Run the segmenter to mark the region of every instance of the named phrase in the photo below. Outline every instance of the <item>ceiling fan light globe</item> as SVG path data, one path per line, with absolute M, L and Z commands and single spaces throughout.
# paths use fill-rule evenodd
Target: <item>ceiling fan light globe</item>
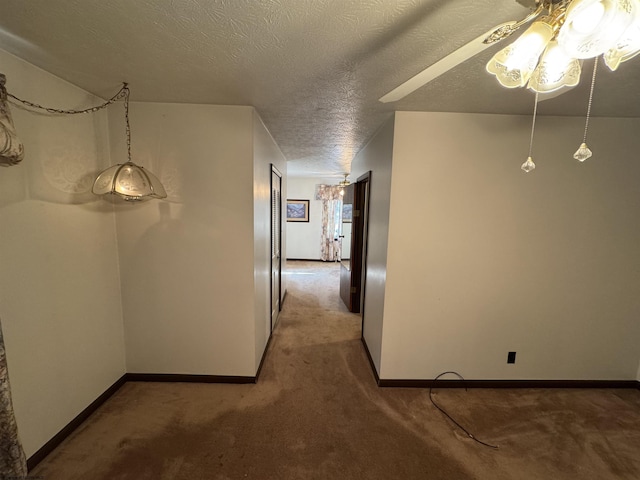
M 598 27 L 606 12 L 606 9 L 602 1 L 593 1 L 585 3 L 585 7 L 576 15 L 574 15 L 573 24 L 573 28 L 579 33 L 584 34 L 588 34 Z
M 554 33 L 553 27 L 544 21 L 537 21 L 530 26 L 517 40 L 495 54 L 487 64 L 486 68 L 489 73 L 495 75 L 500 84 L 508 88 L 525 87 L 538 63 L 540 56 L 553 37 Z
M 565 50 L 569 56 L 580 59 L 592 58 L 598 56 L 615 47 L 618 40 L 634 20 L 638 6 L 636 0 L 574 0 L 567 8 L 565 20 L 558 33 L 558 42 Z
M 635 12 L 635 17 L 633 21 L 618 40 L 613 48 L 609 49 L 603 56 L 606 64 L 610 70 L 614 71 L 618 68 L 620 64 L 634 57 L 640 53 L 640 0 L 632 0 Z
M 538 93 L 545 94 L 576 86 L 580 82 L 581 66 L 580 61 L 574 58 L 568 56 L 564 50 L 556 41 L 550 42 L 541 58 L 528 83 L 528 88 Z

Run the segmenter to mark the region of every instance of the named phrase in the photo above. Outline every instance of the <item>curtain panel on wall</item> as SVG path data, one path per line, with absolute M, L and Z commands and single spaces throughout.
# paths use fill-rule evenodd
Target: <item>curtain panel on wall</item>
M 4 342 L 2 331 L 1 321 L 0 324 L 0 478 L 27 478 L 27 470 L 25 454 L 18 436 L 17 427 L 13 409 Z
M 5 75 L 0 74 L 0 165 L 5 166 L 17 165 L 24 158 L 24 149 L 23 145 L 18 138 L 15 129 L 12 119 L 7 98 L 7 92 L 5 86 L 6 79 Z
M 321 250 L 321 260 L 326 261 L 336 261 L 340 259 L 340 244 L 339 240 L 340 230 L 340 223 L 343 191 L 342 187 L 331 185 L 317 185 L 315 199 L 322 201 L 322 213 Z

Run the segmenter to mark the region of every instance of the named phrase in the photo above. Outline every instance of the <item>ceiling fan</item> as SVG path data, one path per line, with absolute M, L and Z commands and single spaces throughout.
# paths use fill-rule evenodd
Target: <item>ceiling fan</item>
M 516 32 L 521 27 L 541 14 L 548 1 L 535 0 L 534 6 L 529 14 L 519 21 L 509 21 L 496 26 L 451 53 L 400 85 L 379 99 L 383 103 L 388 103 L 400 100 L 453 68 Z M 518 1 L 530 7 L 534 0 L 529 1 Z
M 555 96 L 578 84 L 582 60 L 603 55 L 605 63 L 612 70 L 616 70 L 620 63 L 632 58 L 640 52 L 640 0 L 517 0 L 532 10 L 522 20 L 503 23 L 477 37 L 408 80 L 379 99 L 383 103 L 398 101 L 454 67 L 510 36 L 522 26 L 535 19 L 533 24 L 518 40 L 494 56 L 486 70 L 495 75 L 502 85 L 509 88 L 525 86 L 541 94 L 541 99 Z M 516 69 L 513 65 L 514 59 L 521 63 Z M 562 78 L 551 80 L 553 76 Z

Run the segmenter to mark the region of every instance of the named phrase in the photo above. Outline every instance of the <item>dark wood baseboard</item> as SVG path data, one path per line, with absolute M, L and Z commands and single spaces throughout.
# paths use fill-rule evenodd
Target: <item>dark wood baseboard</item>
M 381 387 L 412 388 L 487 388 L 495 389 L 506 388 L 512 389 L 533 388 L 585 388 L 634 389 L 640 389 L 640 382 L 633 380 L 463 380 L 448 380 L 446 379 L 434 381 L 433 379 L 417 380 L 401 379 L 380 379 L 377 384 Z
M 311 262 L 330 263 L 338 263 L 340 262 L 331 261 L 327 261 L 319 259 L 311 259 L 293 258 L 287 258 L 287 262 L 290 261 L 300 261 Z
M 30 471 L 49 454 L 76 429 L 93 413 L 103 404 L 125 384 L 127 380 L 127 374 L 125 374 L 82 411 L 61 430 L 30 457 L 27 461 L 27 467 Z
M 126 381 L 145 382 L 171 382 L 176 383 L 180 382 L 185 383 L 216 383 L 239 384 L 247 384 L 256 382 L 256 376 L 236 376 L 214 375 L 184 374 L 165 374 L 143 373 L 125 373 Z
M 380 380 L 375 364 L 373 360 L 364 336 L 362 336 L 361 339 L 364 349 L 370 364 L 371 368 L 372 371 L 377 384 L 380 386 Z

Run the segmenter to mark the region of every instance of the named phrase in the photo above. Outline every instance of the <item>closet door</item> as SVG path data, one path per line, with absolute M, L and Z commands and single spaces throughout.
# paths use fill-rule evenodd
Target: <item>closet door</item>
M 271 188 L 271 332 L 275 328 L 281 307 L 281 255 L 282 209 L 282 202 L 281 191 L 282 177 L 279 171 L 272 165 Z

